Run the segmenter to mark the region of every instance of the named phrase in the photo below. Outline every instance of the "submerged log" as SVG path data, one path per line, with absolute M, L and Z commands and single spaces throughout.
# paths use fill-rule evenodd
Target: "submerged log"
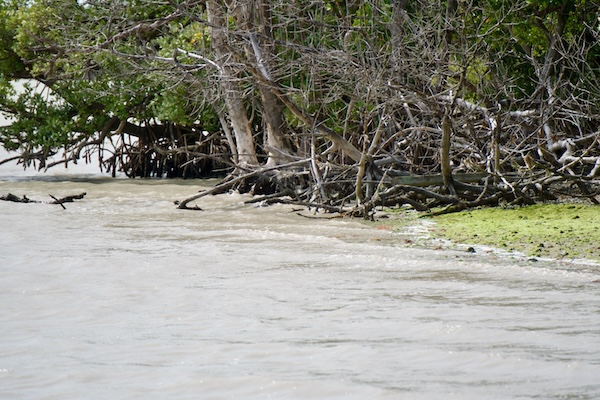
M 31 200 L 24 195 L 22 196 L 24 197 L 19 197 L 11 193 L 6 194 L 8 195 L 4 195 L 0 196 L 0 200 L 7 201 L 22 203 L 32 203 L 30 202 L 36 203 L 40 203 L 40 201 Z
M 38 200 L 33 200 L 24 195 L 20 197 L 10 193 L 0 196 L 0 200 L 21 203 L 35 203 L 56 204 L 61 205 L 62 208 L 65 209 L 64 203 L 73 202 L 84 198 L 86 194 L 85 192 L 75 195 L 71 195 L 60 198 L 56 198 L 56 197 L 50 194 L 49 195 L 54 201 L 46 202 Z
M 74 200 L 79 200 L 84 198 L 87 193 L 83 191 L 83 193 L 76 195 L 72 195 L 64 197 L 58 199 L 52 195 L 48 195 L 54 199 L 54 202 L 50 202 L 50 204 L 61 204 L 69 202 L 74 202 Z

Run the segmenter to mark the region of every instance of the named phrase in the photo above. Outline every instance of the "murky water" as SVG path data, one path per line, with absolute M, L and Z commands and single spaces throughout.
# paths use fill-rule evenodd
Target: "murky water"
M 283 207 L 264 208 L 240 205 L 245 198 L 236 194 L 201 199 L 202 212 L 176 210 L 171 201 L 187 197 L 199 189 L 199 182 L 110 180 L 96 176 L 24 178 L 0 169 L 0 194 L 12 193 L 39 200 L 86 192 L 85 200 L 65 205 L 0 203 L 0 399 L 549 399 L 600 399 L 600 286 L 597 268 L 574 268 L 458 252 L 441 252 L 402 247 L 399 234 L 369 229 L 357 221 L 306 219 Z

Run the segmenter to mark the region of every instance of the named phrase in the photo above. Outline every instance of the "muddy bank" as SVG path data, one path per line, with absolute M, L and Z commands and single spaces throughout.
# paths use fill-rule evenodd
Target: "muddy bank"
M 531 259 L 580 260 L 588 260 L 592 262 L 600 262 L 600 207 L 590 205 L 572 204 L 544 204 L 523 207 L 501 208 L 485 208 L 432 217 L 427 215 L 404 210 L 395 210 L 382 213 L 375 224 L 380 229 L 388 229 L 401 233 L 416 233 L 416 237 L 405 235 L 400 239 L 406 244 L 412 244 L 430 246 L 459 246 L 472 251 L 479 246 L 492 248 L 502 253 L 520 255 Z

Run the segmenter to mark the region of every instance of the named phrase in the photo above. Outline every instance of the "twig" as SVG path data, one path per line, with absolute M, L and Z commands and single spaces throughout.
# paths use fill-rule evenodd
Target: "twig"
M 61 201 L 54 196 L 50 194 L 48 195 L 56 201 L 51 204 L 59 204 L 65 211 L 66 209 L 66 208 Z

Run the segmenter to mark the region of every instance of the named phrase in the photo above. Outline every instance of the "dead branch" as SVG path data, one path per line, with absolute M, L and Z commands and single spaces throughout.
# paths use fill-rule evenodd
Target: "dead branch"
M 33 203 L 56 204 L 61 205 L 62 208 L 65 209 L 64 203 L 73 202 L 77 200 L 83 199 L 86 194 L 84 191 L 83 193 L 75 195 L 71 195 L 60 198 L 58 198 L 50 194 L 48 195 L 54 200 L 50 202 L 46 202 L 37 200 L 33 200 L 24 195 L 20 197 L 10 193 L 0 196 L 0 200 L 21 203 Z

